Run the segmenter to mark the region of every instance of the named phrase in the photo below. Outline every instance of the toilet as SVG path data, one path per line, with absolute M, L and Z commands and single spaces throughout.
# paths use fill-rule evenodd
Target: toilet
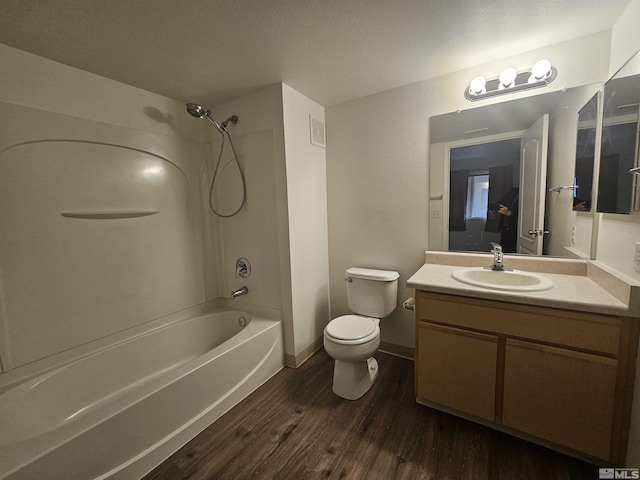
M 373 357 L 380 344 L 380 320 L 393 312 L 396 307 L 399 272 L 353 267 L 345 271 L 348 306 L 354 314 L 344 315 L 334 319 L 324 328 L 324 348 L 329 355 L 335 359 L 333 381 L 333 392 L 340 397 L 350 400 L 356 400 L 365 394 L 372 386 L 378 373 L 378 363 Z

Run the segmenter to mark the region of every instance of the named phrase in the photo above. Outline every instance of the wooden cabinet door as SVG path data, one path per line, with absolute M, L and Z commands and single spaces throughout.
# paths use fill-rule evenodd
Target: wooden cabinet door
M 498 337 L 429 323 L 420 321 L 416 330 L 418 330 L 416 388 L 418 397 L 474 416 L 493 421 L 495 416 L 496 373 Z
M 507 339 L 505 357 L 503 412 L 502 420 L 504 425 L 600 458 L 609 458 L 616 382 L 617 363 L 615 359 L 517 340 Z

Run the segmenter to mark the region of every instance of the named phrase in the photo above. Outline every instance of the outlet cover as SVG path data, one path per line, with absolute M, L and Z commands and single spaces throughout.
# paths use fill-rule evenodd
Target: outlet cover
M 640 242 L 636 242 L 635 245 L 634 266 L 634 270 L 638 272 L 640 272 Z

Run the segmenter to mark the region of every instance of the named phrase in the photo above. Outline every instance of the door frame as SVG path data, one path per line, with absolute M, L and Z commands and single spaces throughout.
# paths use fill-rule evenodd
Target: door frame
M 449 252 L 449 216 L 450 194 L 450 158 L 451 150 L 455 148 L 478 145 L 506 140 L 521 139 L 526 130 L 519 131 L 507 132 L 503 133 L 448 142 L 443 142 L 444 149 L 443 162 L 443 176 L 442 180 L 443 184 L 443 194 L 441 199 L 433 197 L 429 200 L 430 204 L 439 200 L 442 200 L 442 249 Z M 434 220 L 430 218 L 430 223 Z M 431 212 L 431 204 L 429 210 Z

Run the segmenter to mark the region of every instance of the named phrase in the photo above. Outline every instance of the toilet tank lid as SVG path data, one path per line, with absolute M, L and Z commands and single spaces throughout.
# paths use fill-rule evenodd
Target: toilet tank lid
M 351 267 L 345 271 L 345 276 L 355 278 L 365 279 L 369 280 L 386 281 L 393 281 L 399 278 L 399 273 L 395 271 L 389 271 L 355 267 Z

